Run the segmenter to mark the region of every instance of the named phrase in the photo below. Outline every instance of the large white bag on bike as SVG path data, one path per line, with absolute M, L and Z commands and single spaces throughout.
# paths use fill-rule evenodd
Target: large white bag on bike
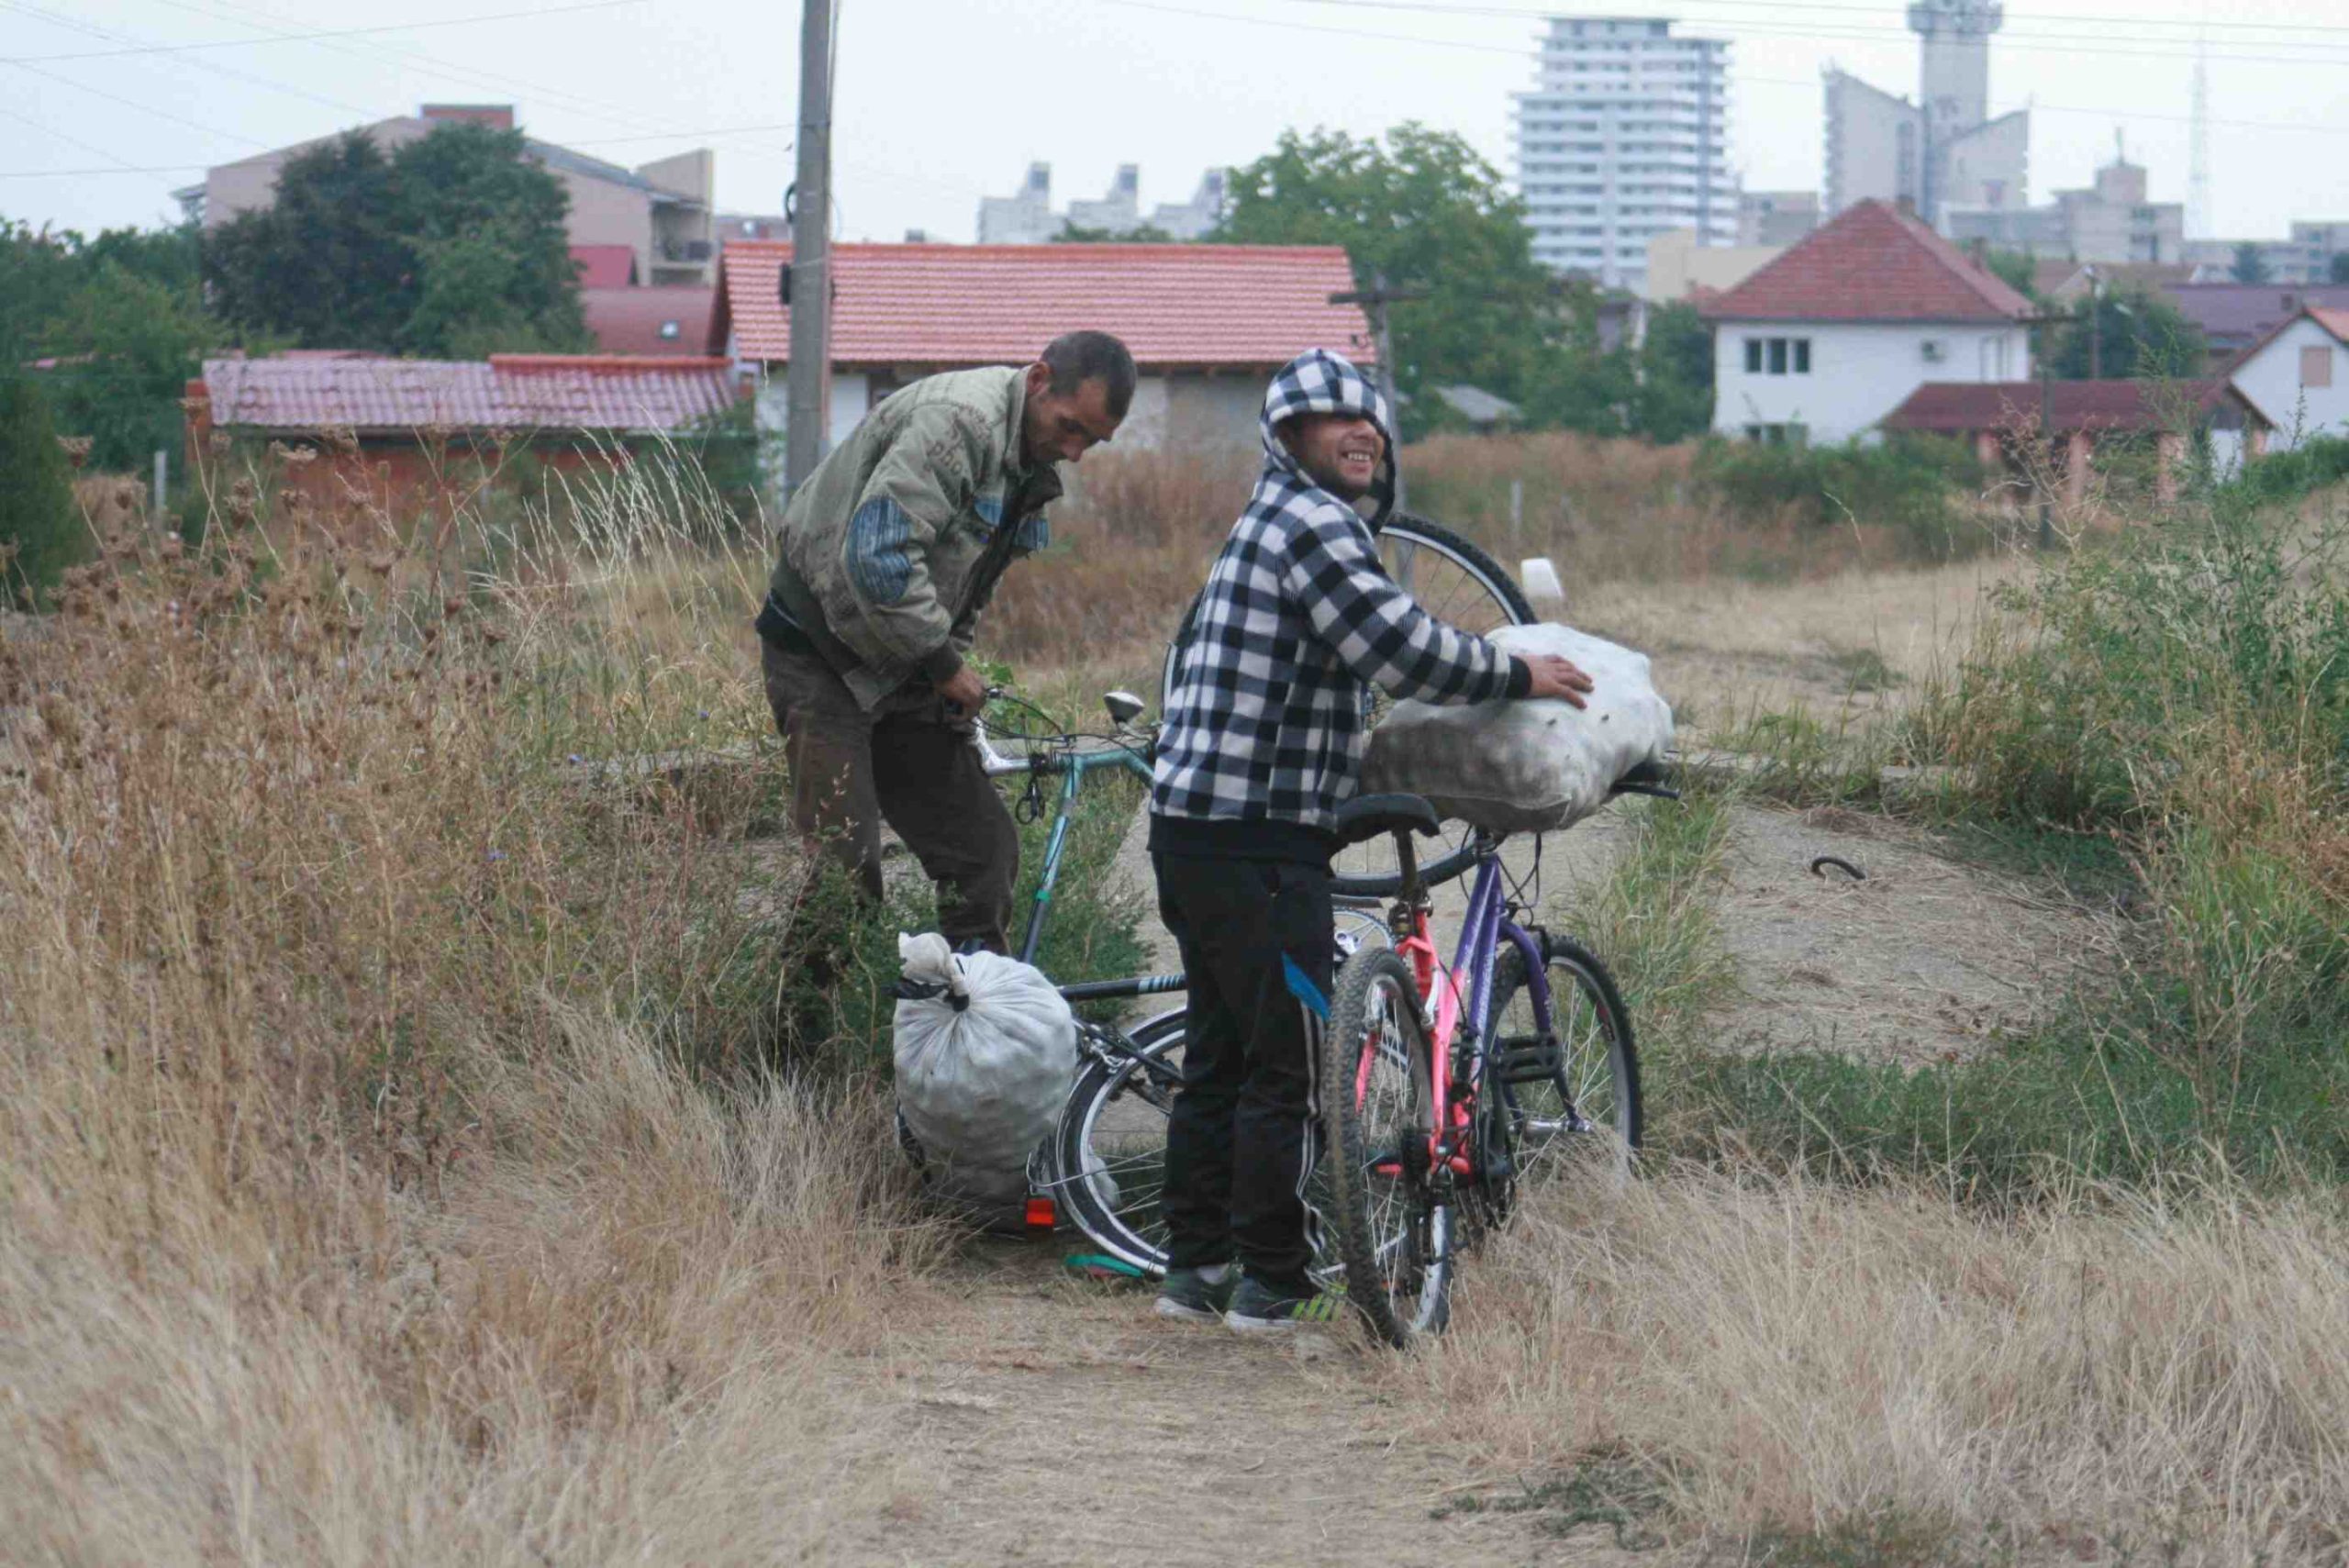
M 930 993 L 897 1001 L 894 1027 L 895 1078 L 899 1107 L 941 1196 L 980 1206 L 1010 1203 L 1026 1196 L 1028 1156 L 1052 1131 L 1076 1068 L 1076 1025 L 1069 1006 L 1045 976 L 1031 965 L 989 952 L 956 956 L 941 935 L 899 937 L 900 957 L 908 989 Z
M 1495 645 L 1521 657 L 1553 655 L 1569 659 L 1592 678 L 1594 687 L 1583 710 L 1553 698 L 1445 706 L 1413 700 L 1398 701 L 1369 737 L 1363 780 L 1364 792 L 1402 792 L 1428 797 L 1441 814 L 1501 833 L 1561 828 L 1600 809 L 1615 782 L 1643 762 L 1662 762 L 1673 735 L 1671 709 L 1653 686 L 1647 656 L 1561 625 L 1508 626 L 1486 635 Z

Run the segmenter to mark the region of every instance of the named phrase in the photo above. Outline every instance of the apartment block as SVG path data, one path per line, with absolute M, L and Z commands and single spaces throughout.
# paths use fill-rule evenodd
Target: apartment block
M 1732 244 L 1739 234 L 1740 199 L 1728 156 L 1728 41 L 1673 35 L 1668 20 L 1607 17 L 1556 17 L 1541 42 L 1535 88 L 1513 95 L 1516 173 L 1528 210 L 1536 258 L 1554 269 L 1585 274 L 1607 285 L 1639 289 L 1643 285 L 1649 240 L 1671 229 L 1693 228 L 1700 246 Z

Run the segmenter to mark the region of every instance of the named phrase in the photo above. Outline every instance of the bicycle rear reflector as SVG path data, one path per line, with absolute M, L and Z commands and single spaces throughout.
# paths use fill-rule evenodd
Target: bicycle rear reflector
M 1055 1201 L 1048 1196 L 1030 1196 L 1026 1202 L 1025 1225 L 1029 1229 L 1050 1231 L 1057 1227 L 1057 1214 Z

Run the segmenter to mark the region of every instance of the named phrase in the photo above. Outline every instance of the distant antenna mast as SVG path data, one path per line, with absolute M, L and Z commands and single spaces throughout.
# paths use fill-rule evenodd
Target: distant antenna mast
M 2199 27 L 2191 85 L 2189 175 L 2185 227 L 2188 238 L 2206 239 L 2211 235 L 2209 182 L 2209 128 L 2207 26 Z M 2207 0 L 2202 11 L 2207 24 Z

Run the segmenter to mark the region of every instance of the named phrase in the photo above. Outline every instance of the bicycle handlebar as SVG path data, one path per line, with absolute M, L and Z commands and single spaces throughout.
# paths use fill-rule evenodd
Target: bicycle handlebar
M 984 709 L 974 717 L 973 740 L 981 758 L 983 773 L 990 778 L 1064 773 L 1071 757 L 1123 751 L 1146 762 L 1155 740 L 1156 726 L 1119 725 L 1119 734 L 1108 737 L 1090 737 L 1071 730 L 999 685 L 985 690 L 988 702 L 1009 697 L 1052 726 L 1052 733 L 1033 739 L 1047 749 L 1008 754 L 996 749 L 986 728 Z M 1087 740 L 1101 740 L 1104 744 L 1080 753 L 1076 743 Z

